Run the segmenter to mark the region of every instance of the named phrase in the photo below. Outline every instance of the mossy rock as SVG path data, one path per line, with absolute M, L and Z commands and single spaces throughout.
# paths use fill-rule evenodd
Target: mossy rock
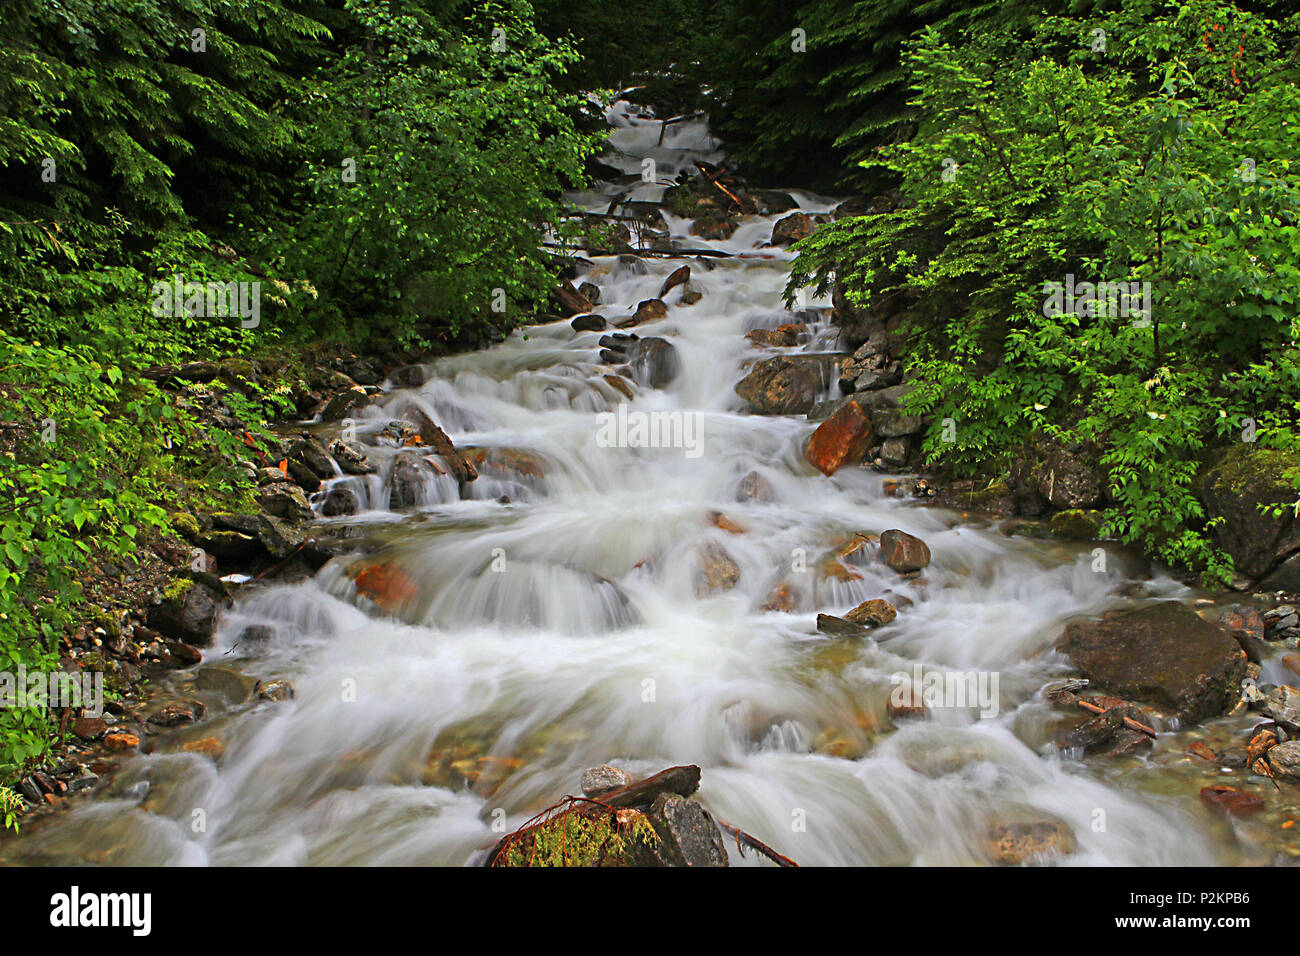
M 202 532 L 201 526 L 195 516 L 187 512 L 175 512 L 171 517 L 171 524 L 173 529 L 186 540 L 195 541 L 199 538 Z
M 489 861 L 491 867 L 627 867 L 664 865 L 656 852 L 660 839 L 646 815 L 636 810 L 577 809 L 570 807 L 544 821 L 512 834 L 497 847 Z
M 1300 495 L 1300 457 L 1293 453 L 1261 448 L 1249 443 L 1240 443 L 1227 451 L 1198 481 L 1198 490 L 1209 519 L 1221 519 L 1213 529 L 1215 543 L 1231 555 L 1236 569 L 1253 578 L 1261 577 L 1292 554 L 1300 550 L 1300 524 L 1289 511 L 1275 517 L 1260 508 L 1293 503 Z
M 1077 541 L 1089 541 L 1096 540 L 1104 519 L 1102 512 L 1096 510 L 1076 509 L 1069 509 L 1053 515 L 1050 524 L 1051 534 L 1055 537 Z

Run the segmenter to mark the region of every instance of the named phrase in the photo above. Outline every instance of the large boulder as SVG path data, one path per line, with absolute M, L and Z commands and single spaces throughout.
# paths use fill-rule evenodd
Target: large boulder
M 1184 604 L 1169 601 L 1134 610 L 1113 611 L 1095 620 L 1072 623 L 1066 627 L 1060 647 L 1084 676 L 1112 694 L 1153 705 L 1189 724 L 1224 713 L 1238 701 L 1247 663 L 1246 655 L 1228 631 L 1203 619 Z
M 178 577 L 169 584 L 161 596 L 159 603 L 150 609 L 147 615 L 147 624 L 164 635 L 195 646 L 205 646 L 211 643 L 217 615 L 228 601 L 220 582 L 202 573 L 187 577 Z
M 666 865 L 693 867 L 728 867 L 728 859 L 721 832 L 712 817 L 701 804 L 679 795 L 666 793 L 659 796 L 646 814 L 659 840 L 656 852 Z
M 1215 542 L 1232 556 L 1236 570 L 1252 578 L 1260 578 L 1277 568 L 1276 576 L 1269 586 L 1279 590 L 1292 590 L 1285 585 L 1300 583 L 1300 566 L 1293 562 L 1285 567 L 1286 559 L 1300 551 L 1300 522 L 1289 510 L 1276 518 L 1260 510 L 1262 506 L 1296 501 L 1295 480 L 1285 475 L 1300 472 L 1300 461 L 1293 454 L 1261 448 L 1243 442 L 1229 451 L 1203 475 L 1199 483 L 1200 497 L 1206 508 L 1207 518 L 1224 518 L 1213 530 Z
M 928 566 L 931 560 L 931 553 L 925 542 L 914 536 L 897 529 L 888 529 L 880 535 L 880 555 L 883 562 L 897 572 L 906 573 L 920 570 Z
M 627 348 L 626 356 L 635 380 L 643 386 L 658 388 L 665 386 L 675 378 L 680 370 L 680 361 L 675 347 L 668 340 L 657 337 L 649 337 L 636 340 Z
M 774 224 L 771 240 L 772 245 L 784 246 L 789 245 L 812 234 L 814 227 L 812 219 L 806 214 L 799 212 L 794 212 Z
M 829 476 L 846 464 L 856 464 L 861 462 L 865 456 L 873 438 L 872 422 L 857 403 L 851 401 L 845 403 L 813 432 L 805 453 L 808 460 L 823 473 Z
M 815 406 L 818 395 L 829 385 L 827 361 L 816 356 L 787 356 L 783 355 L 757 362 L 747 376 L 735 386 L 736 393 L 747 401 L 753 411 L 759 414 L 807 414 Z

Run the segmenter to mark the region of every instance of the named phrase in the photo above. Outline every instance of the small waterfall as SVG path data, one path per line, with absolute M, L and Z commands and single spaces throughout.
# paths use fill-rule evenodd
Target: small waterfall
M 1069 864 L 1182 865 L 1222 862 L 1222 852 L 1178 800 L 1140 774 L 1101 774 L 1049 746 L 1049 710 L 1038 689 L 1064 667 L 1051 648 L 1066 620 L 1119 605 L 1123 572 L 1093 573 L 1084 547 L 1003 535 L 995 528 L 891 497 L 877 472 L 848 468 L 826 478 L 806 463 L 801 449 L 813 426 L 801 416 L 749 415 L 733 388 L 754 360 L 774 354 L 823 355 L 836 347 L 826 299 L 799 302 L 810 335 L 794 349 L 756 349 L 743 334 L 793 321 L 781 297 L 792 252 L 767 245 L 777 215 L 751 216 L 722 241 L 693 235 L 691 222 L 664 211 L 667 232 L 684 247 L 730 253 L 729 258 L 596 256 L 580 280 L 599 287 L 598 315 L 622 321 L 681 265 L 690 265 L 694 305 L 669 292 L 667 314 L 630 331 L 672 343 L 679 373 L 659 389 L 601 359 L 603 332 L 576 332 L 565 322 L 524 329 L 492 349 L 433 362 L 423 387 L 397 390 L 358 419 L 355 439 L 376 469 L 368 475 L 339 474 L 317 497 L 318 510 L 340 488 L 355 496 L 355 514 L 324 514 L 321 521 L 382 526 L 381 542 L 365 554 L 336 557 L 311 580 L 247 587 L 224 619 L 204 664 L 231 664 L 256 677 L 293 680 L 294 700 L 246 705 L 193 730 L 224 742 L 220 761 L 175 749 L 135 758 L 108 795 L 48 824 L 10 852 L 18 860 L 84 861 L 111 844 L 106 861 L 125 864 L 465 864 L 498 838 L 496 810 L 514 827 L 577 786 L 583 768 L 610 761 L 636 774 L 683 762 L 702 766 L 702 802 L 801 864 L 962 864 L 980 862 L 979 841 L 989 820 L 1022 813 L 1067 821 L 1080 843 Z M 662 125 L 621 100 L 609 107 L 611 165 L 635 176 L 653 159 L 657 184 L 600 184 L 570 199 L 583 212 L 658 202 L 679 172 L 724 158 L 704 119 Z M 896 673 L 997 672 L 997 715 L 961 712 L 893 727 L 885 711 Z M 480 478 L 462 485 L 428 453 L 381 438 L 414 402 L 473 460 Z M 602 422 L 623 403 L 631 413 L 666 413 L 701 439 L 697 447 L 633 447 L 601 441 Z M 875 559 L 873 543 L 838 559 L 845 541 L 898 527 L 927 541 L 934 561 L 918 579 L 902 578 Z M 867 640 L 843 641 L 818 633 L 814 619 L 886 595 L 902 612 Z M 828 212 L 833 200 L 790 189 L 801 211 Z M 1177 597 L 1181 586 L 1164 578 L 1152 586 Z

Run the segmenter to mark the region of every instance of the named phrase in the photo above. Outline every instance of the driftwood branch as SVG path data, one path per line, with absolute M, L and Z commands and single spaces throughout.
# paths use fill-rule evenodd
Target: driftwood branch
M 729 834 L 736 840 L 738 849 L 743 857 L 743 846 L 748 846 L 777 863 L 780 867 L 789 867 L 798 868 L 798 864 L 791 859 L 777 852 L 751 835 L 730 824 L 715 817 L 715 821 L 721 830 Z

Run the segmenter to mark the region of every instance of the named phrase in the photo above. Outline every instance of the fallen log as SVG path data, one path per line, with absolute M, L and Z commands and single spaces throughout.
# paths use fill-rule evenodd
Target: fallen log
M 672 793 L 687 798 L 698 790 L 701 772 L 697 765 L 684 765 L 669 768 L 643 780 L 601 795 L 596 802 L 612 808 L 625 808 L 649 805 L 661 794 Z

